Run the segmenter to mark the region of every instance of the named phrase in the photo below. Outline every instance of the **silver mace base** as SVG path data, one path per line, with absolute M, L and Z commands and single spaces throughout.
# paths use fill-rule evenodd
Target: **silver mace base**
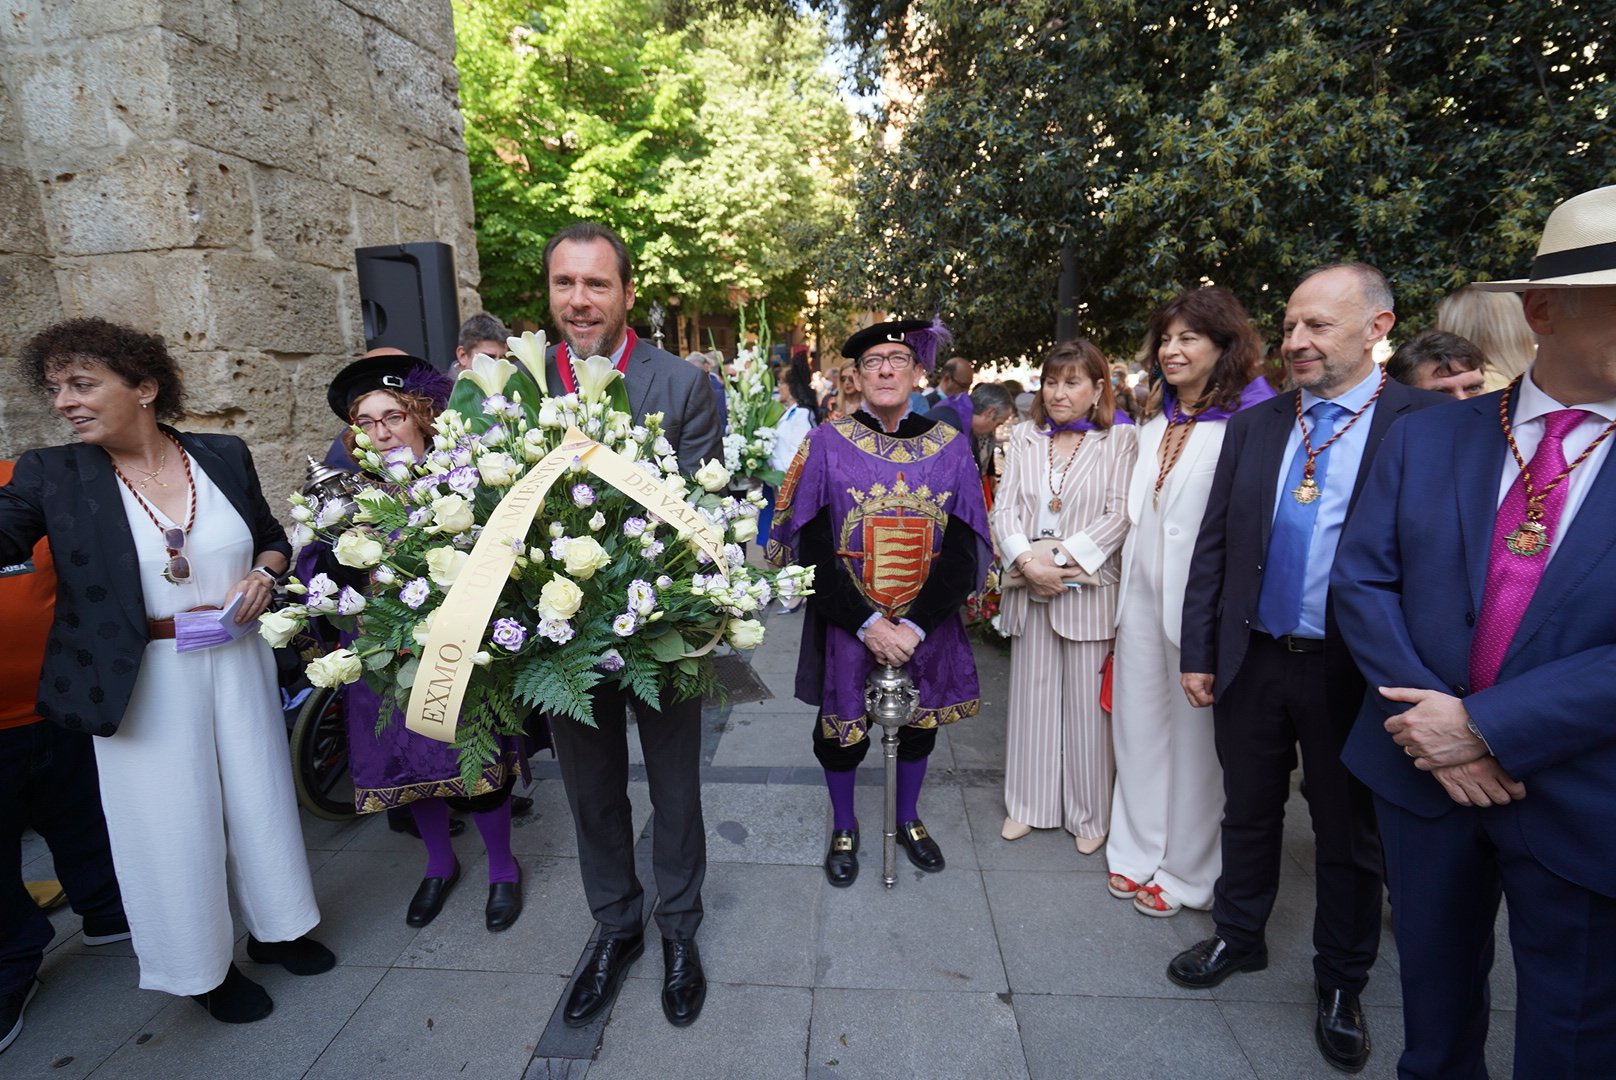
M 870 673 L 866 683 L 865 698 L 867 719 L 884 727 L 882 742 L 885 778 L 883 828 L 883 885 L 890 890 L 896 885 L 897 823 L 896 806 L 898 728 L 909 722 L 916 707 L 918 695 L 909 676 L 902 669 L 882 664 Z

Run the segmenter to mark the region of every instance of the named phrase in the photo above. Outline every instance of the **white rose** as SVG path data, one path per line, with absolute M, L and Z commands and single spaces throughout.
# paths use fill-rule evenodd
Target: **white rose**
M 508 487 L 513 481 L 518 468 L 516 461 L 508 453 L 490 453 L 482 456 L 477 462 L 477 468 L 483 483 L 491 487 Z
M 600 569 L 610 564 L 611 557 L 600 544 L 591 537 L 568 538 L 563 544 L 563 559 L 568 573 L 581 578 L 590 578 Z
M 428 641 L 432 625 L 437 611 L 433 611 L 423 620 L 417 623 L 412 630 L 412 637 L 418 645 L 425 646 Z
M 339 563 L 353 568 L 368 569 L 381 561 L 384 553 L 383 545 L 368 534 L 358 529 L 350 529 L 340 537 L 334 547 L 334 553 Z
M 537 610 L 542 618 L 559 622 L 569 618 L 577 612 L 582 603 L 583 593 L 577 584 L 564 576 L 558 575 L 543 586 L 537 605 Z
M 739 650 L 755 649 L 764 640 L 764 626 L 759 620 L 741 620 L 731 619 L 726 630 L 726 639 L 731 646 Z
M 744 543 L 755 538 L 758 534 L 757 518 L 748 516 L 737 519 L 733 524 L 732 531 L 734 540 L 738 543 Z
M 453 583 L 468 559 L 470 554 L 448 547 L 437 547 L 428 551 L 424 557 L 429 569 L 429 577 L 437 585 L 446 588 Z
M 728 486 L 731 473 L 717 459 L 705 462 L 694 476 L 695 481 L 703 487 L 707 492 L 717 492 Z
M 458 534 L 468 531 L 475 522 L 470 505 L 462 496 L 452 494 L 433 500 L 431 507 L 436 531 L 440 533 Z
M 258 629 L 261 636 L 274 648 L 284 647 L 302 626 L 301 621 L 278 611 L 271 611 L 260 616 Z
M 359 657 L 349 649 L 338 649 L 312 661 L 306 669 L 307 678 L 315 686 L 332 688 L 356 681 L 362 673 L 363 665 Z

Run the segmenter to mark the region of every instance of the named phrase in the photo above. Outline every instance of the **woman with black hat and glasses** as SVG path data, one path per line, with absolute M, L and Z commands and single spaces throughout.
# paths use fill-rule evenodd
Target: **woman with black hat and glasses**
M 25 346 L 21 370 L 79 435 L 79 443 L 25 453 L 0 496 L 0 564 L 22 561 L 41 537 L 48 537 L 60 582 L 39 691 L 41 717 L 92 734 L 113 856 L 145 989 L 192 995 L 221 1022 L 261 1020 L 274 1007 L 267 993 L 233 964 L 232 888 L 249 934 L 246 950 L 252 960 L 311 976 L 334 966 L 332 952 L 305 936 L 319 921 L 296 805 L 272 651 L 251 627 L 287 565 L 291 549 L 262 492 L 250 453 L 236 436 L 180 432 L 157 421 L 180 419 L 184 392 L 180 373 L 161 338 L 92 318 L 50 326 Z
M 520 869 L 511 851 L 511 793 L 520 765 L 519 741 L 513 737 L 501 737 L 501 758 L 487 764 L 469 791 L 461 776 L 459 750 L 408 730 L 397 711 L 378 735 L 376 724 L 381 699 L 362 679 L 343 688 L 356 809 L 364 814 L 405 805 L 412 814 L 429 855 L 423 879 L 407 909 L 406 923 L 419 928 L 433 921 L 462 874 L 450 841 L 450 808 L 471 813 L 488 853 L 489 894 L 484 915 L 487 929 L 496 932 L 510 928 L 521 914 Z M 354 459 L 357 435 L 363 432 L 380 455 L 406 449 L 416 462 L 424 458 L 435 431 L 434 418 L 447 404 L 453 382 L 423 361 L 404 354 L 370 355 L 347 366 L 332 382 L 327 399 L 334 412 L 349 425 L 341 439 Z M 363 594 L 371 575 L 339 564 L 325 543 L 316 541 L 299 554 L 303 583 L 313 586 L 314 574 L 323 572 L 337 589 L 345 585 Z

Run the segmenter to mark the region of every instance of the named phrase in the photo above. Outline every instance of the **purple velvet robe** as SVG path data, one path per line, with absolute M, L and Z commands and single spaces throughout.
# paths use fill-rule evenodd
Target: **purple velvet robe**
M 921 434 L 904 439 L 872 430 L 850 417 L 821 424 L 805 440 L 782 485 L 767 554 L 777 567 L 798 561 L 799 532 L 828 508 L 838 561 L 876 612 L 901 619 L 926 578 L 951 516 L 972 531 L 977 548 L 975 589 L 979 589 L 993 554 L 979 471 L 967 436 L 945 423 L 937 423 Z M 800 664 L 796 692 L 800 700 L 820 706 L 823 732 L 847 747 L 867 738 L 864 683 L 877 661 L 855 634 L 829 621 L 824 624 L 822 664 Z M 928 728 L 974 716 L 979 708 L 979 686 L 973 654 L 961 615 L 956 611 L 928 634 L 906 667 L 920 698 L 912 726 Z

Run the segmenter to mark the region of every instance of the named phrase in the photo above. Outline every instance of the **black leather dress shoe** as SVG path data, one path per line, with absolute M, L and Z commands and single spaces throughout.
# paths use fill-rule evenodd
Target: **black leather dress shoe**
M 1248 951 L 1235 950 L 1220 937 L 1215 936 L 1202 941 L 1174 957 L 1167 967 L 1167 976 L 1176 984 L 1189 988 L 1212 988 L 1236 972 L 1256 972 L 1266 968 L 1269 960 L 1265 944 Z
M 220 985 L 207 993 L 191 996 L 216 1019 L 225 1023 L 250 1023 L 267 1017 L 273 1010 L 273 1001 L 263 987 L 249 979 L 232 963 L 227 971 L 225 979 Z
M 489 893 L 485 911 L 486 927 L 490 932 L 504 931 L 514 924 L 520 916 L 523 906 L 520 869 L 518 869 L 518 879 L 514 882 L 490 882 Z
M 323 945 L 305 936 L 294 940 L 274 942 L 262 942 L 249 934 L 246 949 L 249 958 L 260 964 L 280 964 L 291 974 L 301 976 L 312 976 L 331 970 L 335 965 L 336 959 L 333 953 Z
M 835 887 L 849 887 L 856 879 L 860 870 L 857 855 L 860 844 L 859 832 L 856 828 L 851 830 L 835 830 L 832 834 L 830 846 L 824 862 L 824 867 L 828 883 Z
M 643 954 L 644 942 L 643 933 L 627 938 L 603 938 L 597 941 L 583 971 L 576 979 L 567 998 L 562 1017 L 565 1026 L 582 1028 L 614 1000 L 631 965 Z
M 910 861 L 921 870 L 931 873 L 941 872 L 945 867 L 945 859 L 936 841 L 931 838 L 919 818 L 902 823 L 899 827 L 898 840 L 903 847 Z
M 423 878 L 407 909 L 406 923 L 413 927 L 424 927 L 436 918 L 448 896 L 460 879 L 461 867 L 457 859 L 452 873 L 448 878 L 436 877 Z
M 697 947 L 693 939 L 663 938 L 665 972 L 661 1003 L 666 1019 L 676 1027 L 689 1026 L 699 1017 L 705 998 L 706 982 Z
M 1367 1062 L 1371 1048 L 1365 1017 L 1360 1006 L 1358 995 L 1344 990 L 1326 991 L 1320 986 L 1317 990 L 1318 1002 L 1318 1018 L 1315 1028 L 1315 1037 L 1322 1055 L 1329 1064 L 1345 1072 L 1354 1073 L 1362 1071 Z

